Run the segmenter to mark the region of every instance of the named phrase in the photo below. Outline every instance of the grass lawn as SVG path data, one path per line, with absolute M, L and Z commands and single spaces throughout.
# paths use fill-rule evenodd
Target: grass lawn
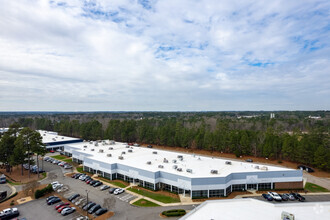
M 98 178 L 101 179 L 101 180 L 109 183 L 113 185 L 117 186 L 121 188 L 124 188 L 128 186 L 128 184 L 125 185 L 125 184 L 121 182 L 113 181 L 100 177 Z
M 78 167 L 76 168 L 78 172 L 83 173 L 83 167 Z
M 159 205 L 152 202 L 144 199 L 141 199 L 133 203 L 133 205 L 144 207 L 154 207 L 159 206 Z
M 330 191 L 318 185 L 311 183 L 307 182 L 305 186 L 305 190 L 307 190 L 311 192 L 328 192 Z
M 60 155 L 57 155 L 53 156 L 49 156 L 51 157 L 58 160 L 63 160 L 69 158 L 66 156 Z
M 22 183 L 17 182 L 13 182 L 7 179 L 6 181 L 11 185 L 22 185 Z
M 166 196 L 161 194 L 150 192 L 146 190 L 140 189 L 139 190 L 135 188 L 128 188 L 128 190 L 129 190 L 136 193 L 153 199 L 164 203 L 175 203 L 180 202 L 180 200 L 179 198 L 169 197 L 171 196 Z
M 42 174 L 43 177 L 40 179 L 43 179 L 47 177 L 47 173 L 45 172 L 43 173 Z

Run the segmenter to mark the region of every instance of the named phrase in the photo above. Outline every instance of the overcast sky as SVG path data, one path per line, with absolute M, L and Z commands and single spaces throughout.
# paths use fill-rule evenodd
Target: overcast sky
M 227 0 L 160 0 L 156 1 L 140 0 L 64 1 L 0 0 L 0 111 L 90 111 L 147 110 L 172 111 L 277 110 L 330 110 L 330 0 L 315 0 L 269 1 Z

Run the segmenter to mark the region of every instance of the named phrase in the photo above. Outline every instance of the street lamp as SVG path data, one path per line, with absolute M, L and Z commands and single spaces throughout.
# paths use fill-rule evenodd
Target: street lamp
M 85 190 L 85 191 L 87 195 L 87 201 L 86 205 L 88 205 L 88 194 L 90 191 L 89 190 Z M 88 208 L 86 211 L 86 216 L 88 216 Z

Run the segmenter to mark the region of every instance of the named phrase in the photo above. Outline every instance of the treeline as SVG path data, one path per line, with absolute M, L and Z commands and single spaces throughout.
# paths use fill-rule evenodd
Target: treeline
M 67 119 L 56 121 L 45 118 L 25 119 L 20 119 L 20 123 L 25 126 L 31 126 L 40 129 L 56 131 L 63 135 L 80 137 L 86 140 L 111 139 L 118 141 L 143 143 L 197 149 L 202 149 L 229 153 L 233 153 L 237 156 L 244 155 L 250 155 L 260 157 L 265 157 L 278 160 L 287 160 L 301 163 L 313 166 L 325 170 L 330 170 L 329 120 L 296 119 L 292 118 L 271 119 L 263 117 L 259 117 L 247 119 L 227 118 L 208 118 L 197 116 L 195 117 L 169 117 L 121 120 L 111 120 L 105 125 L 96 120 L 91 120 L 87 122 L 81 122 L 77 120 L 71 120 Z

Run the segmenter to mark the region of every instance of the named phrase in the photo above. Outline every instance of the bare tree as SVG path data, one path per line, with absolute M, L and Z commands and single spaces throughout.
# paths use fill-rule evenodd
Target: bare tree
M 38 181 L 33 181 L 28 183 L 24 185 L 23 186 L 23 191 L 25 196 L 28 196 L 31 191 L 32 196 L 33 195 L 36 189 L 40 184 Z

